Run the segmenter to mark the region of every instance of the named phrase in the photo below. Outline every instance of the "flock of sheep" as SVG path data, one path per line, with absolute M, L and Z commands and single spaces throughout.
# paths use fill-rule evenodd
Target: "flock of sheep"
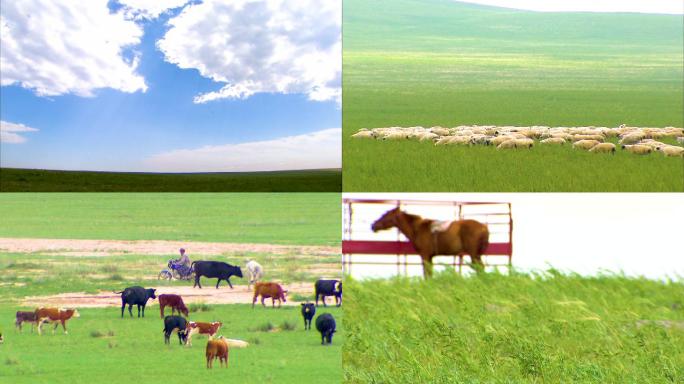
M 462 145 L 466 146 L 479 145 L 492 145 L 501 150 L 505 149 L 532 148 L 538 140 L 539 145 L 572 145 L 572 148 L 597 153 L 615 153 L 616 145 L 608 141 L 612 138 L 618 139 L 618 144 L 622 149 L 635 154 L 645 155 L 655 152 L 661 152 L 664 156 L 684 157 L 684 147 L 659 141 L 665 138 L 670 138 L 684 144 L 684 129 L 675 127 L 653 128 L 630 127 L 623 124 L 616 128 L 600 127 L 559 127 L 537 126 L 524 127 L 508 126 L 460 126 L 448 128 L 438 126 L 429 128 L 417 126 L 409 127 L 362 128 L 350 137 L 383 140 L 412 140 L 433 142 L 435 146 L 448 145 Z

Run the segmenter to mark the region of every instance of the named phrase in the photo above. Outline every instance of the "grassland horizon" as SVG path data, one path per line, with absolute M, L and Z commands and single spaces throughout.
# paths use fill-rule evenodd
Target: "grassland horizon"
M 247 172 L 184 172 L 172 173 L 138 172 L 84 171 L 13 168 L 4 168 L 0 169 L 0 192 L 340 192 L 342 187 L 342 178 L 341 169 L 323 169 Z

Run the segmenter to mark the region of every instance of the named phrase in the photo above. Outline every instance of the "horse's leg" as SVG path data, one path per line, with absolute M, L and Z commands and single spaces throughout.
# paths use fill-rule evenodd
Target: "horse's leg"
M 424 278 L 427 279 L 432 277 L 432 264 L 430 256 L 421 255 L 422 261 L 423 266 Z

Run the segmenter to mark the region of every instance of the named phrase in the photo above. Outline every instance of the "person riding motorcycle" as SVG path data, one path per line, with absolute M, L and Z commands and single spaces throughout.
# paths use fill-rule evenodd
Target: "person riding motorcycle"
M 183 266 L 189 267 L 191 264 L 191 262 L 189 258 L 186 254 L 186 252 L 184 248 L 180 248 L 179 253 L 180 251 L 180 258 L 176 260 L 174 260 L 174 263 L 178 265 Z

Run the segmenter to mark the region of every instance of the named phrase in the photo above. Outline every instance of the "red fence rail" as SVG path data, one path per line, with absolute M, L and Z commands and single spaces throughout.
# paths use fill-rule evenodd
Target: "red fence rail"
M 472 218 L 487 224 L 490 230 L 490 243 L 484 254 L 483 260 L 486 266 L 499 266 L 510 267 L 512 263 L 512 237 L 513 223 L 510 203 L 492 202 L 466 202 L 444 201 L 401 200 L 362 199 L 344 198 L 343 203 L 343 223 L 342 260 L 344 273 L 351 273 L 352 266 L 356 264 L 396 266 L 399 273 L 406 272 L 409 265 L 421 265 L 420 259 L 408 256 L 418 255 L 411 243 L 396 230 L 382 236 L 370 233 L 370 222 L 378 218 L 384 210 L 396 207 L 430 218 L 456 220 Z M 435 265 L 449 266 L 462 271 L 465 254 L 446 257 L 451 259 L 449 263 L 435 261 Z M 374 256 L 372 260 L 355 260 L 359 256 Z M 442 216 L 438 217 L 431 216 L 430 213 Z

